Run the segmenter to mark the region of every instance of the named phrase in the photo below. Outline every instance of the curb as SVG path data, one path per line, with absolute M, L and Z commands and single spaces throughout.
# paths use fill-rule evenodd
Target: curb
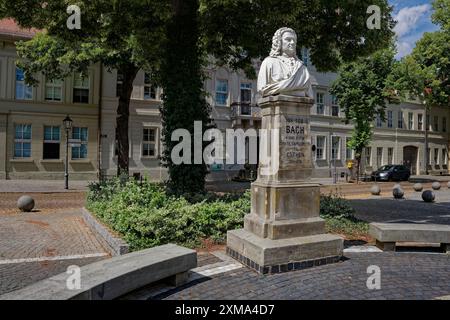
M 123 255 L 129 253 L 129 245 L 124 241 L 120 238 L 113 234 L 103 225 L 95 218 L 93 214 L 84 207 L 82 209 L 82 214 L 83 218 L 88 225 L 95 233 L 99 235 L 101 239 L 107 246 L 113 257 L 114 256 L 118 256 Z

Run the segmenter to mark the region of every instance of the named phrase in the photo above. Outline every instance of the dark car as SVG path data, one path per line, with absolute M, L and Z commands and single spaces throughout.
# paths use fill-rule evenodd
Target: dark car
M 411 172 L 410 174 L 410 169 L 403 165 L 386 165 L 379 168 L 379 169 L 371 173 L 372 180 L 381 181 L 391 181 L 395 180 L 402 181 L 406 181 L 410 178 Z

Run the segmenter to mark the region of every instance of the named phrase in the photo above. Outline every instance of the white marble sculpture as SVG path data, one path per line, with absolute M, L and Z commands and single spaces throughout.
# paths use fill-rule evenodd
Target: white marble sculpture
M 276 31 L 273 38 L 272 49 L 269 57 L 264 60 L 261 66 L 258 78 L 257 89 L 259 93 L 262 97 L 281 94 L 287 95 L 312 97 L 311 78 L 306 66 L 303 63 L 296 55 L 297 36 L 294 30 L 285 27 Z

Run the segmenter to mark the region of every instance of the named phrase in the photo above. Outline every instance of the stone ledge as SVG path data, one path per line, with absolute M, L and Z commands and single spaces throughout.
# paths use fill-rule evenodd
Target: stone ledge
M 0 296 L 0 300 L 112 300 L 157 281 L 166 280 L 177 286 L 182 285 L 186 278 L 187 272 L 197 266 L 197 253 L 193 250 L 185 248 L 172 244 L 161 246 L 128 254 L 97 262 L 80 268 L 81 284 L 81 289 L 69 290 L 67 285 L 70 275 L 65 272 L 13 292 Z
M 85 208 L 82 208 L 82 214 L 83 218 L 88 225 L 101 239 L 104 245 L 106 245 L 109 250 L 113 256 L 118 256 L 126 254 L 130 251 L 129 249 L 129 245 L 119 237 L 112 234 L 110 230 L 99 222 L 92 213 Z
M 377 240 L 381 242 L 411 242 L 434 243 L 450 243 L 450 226 L 445 225 L 425 224 L 403 223 L 370 223 L 369 234 Z

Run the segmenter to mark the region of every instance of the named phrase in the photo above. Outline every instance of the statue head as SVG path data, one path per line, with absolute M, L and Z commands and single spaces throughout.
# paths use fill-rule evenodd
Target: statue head
M 291 57 L 296 55 L 296 51 L 297 35 L 295 31 L 290 28 L 285 27 L 278 29 L 275 33 L 273 37 L 272 44 L 272 48 L 270 54 L 271 57 L 275 57 L 283 55 L 283 53 Z

